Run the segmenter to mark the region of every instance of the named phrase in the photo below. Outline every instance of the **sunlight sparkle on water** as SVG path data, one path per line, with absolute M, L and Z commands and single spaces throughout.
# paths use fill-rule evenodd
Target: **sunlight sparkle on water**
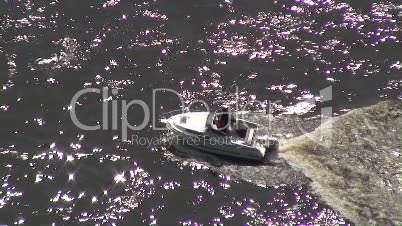
M 126 182 L 126 177 L 125 179 L 124 173 L 119 174 L 115 175 L 114 179 L 115 183 L 122 183 Z

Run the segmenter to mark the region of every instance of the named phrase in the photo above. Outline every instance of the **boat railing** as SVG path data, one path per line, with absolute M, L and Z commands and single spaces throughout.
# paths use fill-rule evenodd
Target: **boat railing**
M 184 113 L 193 112 L 203 112 L 203 110 L 192 109 L 184 108 L 183 109 L 179 109 L 170 111 L 168 112 L 162 113 L 160 114 L 161 120 L 166 120 L 175 115 Z

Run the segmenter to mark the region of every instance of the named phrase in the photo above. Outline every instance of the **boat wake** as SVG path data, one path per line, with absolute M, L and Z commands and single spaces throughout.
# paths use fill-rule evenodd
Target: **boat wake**
M 396 225 L 402 224 L 402 185 L 402 157 L 401 152 L 402 102 L 382 102 L 369 107 L 353 110 L 333 120 L 331 132 L 333 144 L 329 147 L 324 147 L 314 141 L 322 138 L 328 131 L 321 131 L 317 129 L 310 133 L 289 140 L 282 145 L 278 156 L 287 160 L 293 167 L 301 170 L 312 181 L 311 188 L 321 196 L 323 200 L 357 224 Z
M 320 127 L 320 119 L 303 120 L 295 116 L 284 115 L 268 120 L 268 116 L 262 113 L 258 113 L 247 115 L 248 119 L 267 125 L 270 121 L 273 132 L 280 137 L 281 146 L 277 153 L 271 153 L 271 163 L 263 165 L 253 162 L 236 160 L 219 157 L 186 149 L 185 155 L 171 157 L 184 159 L 191 156 L 191 160 L 182 161 L 200 161 L 214 171 L 225 174 L 262 186 L 270 186 L 276 184 L 285 184 L 293 186 L 309 186 L 324 201 L 356 224 L 397 225 L 402 223 L 402 168 L 401 138 L 402 116 L 402 102 L 382 102 L 372 106 L 353 110 L 343 115 L 333 119 L 331 128 L 324 125 Z M 320 141 L 325 140 L 330 135 L 332 141 L 330 146 L 320 144 Z

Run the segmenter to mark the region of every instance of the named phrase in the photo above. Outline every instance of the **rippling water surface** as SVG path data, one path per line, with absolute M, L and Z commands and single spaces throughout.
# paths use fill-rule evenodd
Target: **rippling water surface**
M 270 101 L 277 101 L 274 108 L 281 113 L 314 113 L 320 104 L 319 91 L 327 86 L 333 86 L 333 108 L 338 113 L 384 100 L 401 98 L 402 44 L 402 4 L 398 1 L 334 1 L 330 0 L 262 1 L 253 0 L 181 1 L 174 0 L 136 1 L 0 1 L 0 206 L 0 223 L 6 224 L 59 225 L 84 223 L 91 224 L 169 225 L 287 225 L 305 224 L 334 225 L 352 224 L 351 221 L 329 207 L 304 186 L 275 183 L 256 186 L 223 174 L 211 172 L 209 166 L 195 161 L 175 161 L 170 152 L 158 145 L 140 146 L 120 141 L 120 130 L 111 129 L 98 131 L 84 131 L 77 128 L 70 119 L 71 97 L 85 87 L 118 89 L 118 94 L 104 99 L 101 95 L 89 94 L 79 99 L 76 109 L 80 120 L 91 125 L 102 124 L 102 103 L 138 99 L 151 103 L 154 88 L 169 88 L 181 93 L 187 105 L 198 98 L 210 103 L 214 100 L 235 101 L 236 86 L 241 104 L 253 99 L 263 102 L 252 107 L 259 109 Z M 157 114 L 178 108 L 181 104 L 174 95 L 158 93 L 155 107 Z M 150 127 L 132 134 L 148 138 L 159 137 L 162 133 Z M 127 113 L 131 124 L 141 123 L 143 113 L 135 108 Z

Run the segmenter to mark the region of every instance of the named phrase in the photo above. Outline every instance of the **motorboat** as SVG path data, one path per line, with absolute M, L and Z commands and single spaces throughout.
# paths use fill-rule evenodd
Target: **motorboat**
M 167 128 L 172 132 L 173 136 L 170 143 L 177 148 L 189 148 L 214 154 L 239 158 L 266 161 L 269 152 L 278 148 L 278 140 L 270 135 L 269 130 L 262 125 L 251 122 L 238 117 L 238 114 L 219 109 L 219 110 L 211 112 L 184 112 L 178 113 L 166 119 Z M 221 122 L 226 120 L 225 124 L 223 127 Z

